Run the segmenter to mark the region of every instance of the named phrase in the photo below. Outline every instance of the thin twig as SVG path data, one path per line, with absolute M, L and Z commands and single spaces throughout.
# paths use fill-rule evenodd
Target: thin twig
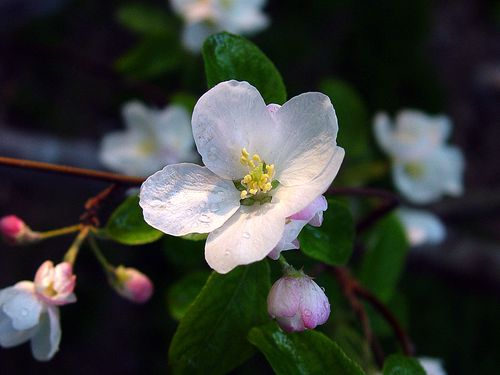
M 336 188 L 332 187 L 327 190 L 326 194 L 335 195 L 362 196 L 372 198 L 378 198 L 384 201 L 381 205 L 359 220 L 356 226 L 357 233 L 361 233 L 367 229 L 380 219 L 398 206 L 400 202 L 398 196 L 393 193 L 388 191 L 370 188 Z
M 97 215 L 100 208 L 101 203 L 105 200 L 118 188 L 118 184 L 114 183 L 96 195 L 88 199 L 84 205 L 85 211 L 80 217 L 80 221 L 85 224 L 91 225 L 95 227 L 99 227 L 100 223 Z
M 39 171 L 57 174 L 88 178 L 96 180 L 118 183 L 133 186 L 141 185 L 144 179 L 140 177 L 129 176 L 88 169 L 60 165 L 28 160 L 0 156 L 0 165 L 24 169 Z

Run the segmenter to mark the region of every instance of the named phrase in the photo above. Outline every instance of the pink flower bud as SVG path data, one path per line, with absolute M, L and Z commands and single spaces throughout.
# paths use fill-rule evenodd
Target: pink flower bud
M 120 295 L 129 300 L 136 303 L 144 303 L 149 300 L 153 292 L 153 285 L 150 279 L 145 275 L 139 271 L 133 268 L 127 268 L 122 266 L 118 266 L 115 271 L 116 283 L 113 284 Z
M 299 271 L 294 271 L 276 281 L 272 287 L 267 298 L 268 312 L 271 317 L 276 319 L 280 327 L 287 332 L 296 332 L 314 328 L 326 322 L 330 313 L 330 305 L 327 297 L 322 289 L 311 278 Z
M 72 271 L 72 265 L 67 262 L 60 263 L 54 267 L 53 261 L 45 261 L 39 268 L 35 276 L 34 285 L 35 283 L 35 291 L 37 295 L 41 300 L 50 305 L 64 305 L 70 303 L 76 302 L 76 298 L 73 292 L 76 282 L 76 277 Z
M 39 233 L 32 231 L 25 223 L 25 222 L 18 217 L 14 215 L 8 215 L 0 219 L 0 234 L 6 243 L 13 245 L 18 245 L 30 243 L 39 240 Z

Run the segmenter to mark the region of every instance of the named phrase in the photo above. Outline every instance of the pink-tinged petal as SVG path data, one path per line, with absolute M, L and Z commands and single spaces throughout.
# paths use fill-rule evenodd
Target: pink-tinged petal
M 144 303 L 149 300 L 153 293 L 154 286 L 150 279 L 143 273 L 133 268 L 120 266 L 116 268 L 115 273 L 117 280 L 115 288 L 120 295 L 129 300 L 135 303 Z
M 20 235 L 22 231 L 26 225 L 23 220 L 18 217 L 14 215 L 9 215 L 1 218 L 0 221 L 0 234 L 6 238 L 10 238 L 15 239 L 19 235 Z
M 236 211 L 240 205 L 240 193 L 235 187 L 232 181 L 221 179 L 207 168 L 192 164 L 176 164 L 168 166 L 148 178 L 142 185 L 140 195 L 140 206 L 142 207 L 145 221 L 153 227 L 165 233 L 176 236 L 180 236 L 192 233 L 208 233 L 218 228 L 228 220 Z
M 46 313 L 42 314 L 37 332 L 31 339 L 31 346 L 33 357 L 39 361 L 48 361 L 54 356 L 59 349 L 59 346 L 61 338 L 61 332 L 59 310 L 57 306 L 49 306 Z
M 289 217 L 302 210 L 314 201 L 317 197 L 325 192 L 331 184 L 339 170 L 345 154 L 344 148 L 336 147 L 332 158 L 327 165 L 326 169 L 319 174 L 316 178 L 305 185 L 301 186 L 287 186 L 279 185 L 276 190 L 273 196 L 273 201 L 283 206 L 287 217 Z
M 303 220 L 309 222 L 314 219 L 313 223 L 320 224 L 315 226 L 320 226 L 322 221 L 322 213 L 320 217 L 318 213 L 327 210 L 328 204 L 326 198 L 322 195 L 320 195 L 310 204 L 302 210 L 290 216 L 290 220 Z
M 273 285 L 267 297 L 268 313 L 272 318 L 281 317 L 290 318 L 298 314 L 300 300 L 301 298 L 298 284 L 300 279 L 291 277 L 284 277 L 277 280 Z
M 67 262 L 63 262 L 55 266 L 55 268 L 51 261 L 45 261 L 39 268 L 35 276 L 35 287 L 37 296 L 45 303 L 51 305 L 63 305 L 75 302 L 76 298 L 73 292 L 76 282 L 76 277 L 72 271 L 72 265 Z
M 276 174 L 276 179 L 286 186 L 302 186 L 317 178 L 327 167 L 336 151 L 336 139 L 338 128 L 336 115 L 329 98 L 325 94 L 310 92 L 295 97 L 286 102 L 273 116 L 276 122 L 276 127 L 279 132 L 280 143 L 277 147 L 277 156 L 271 162 L 275 164 Z
M 281 107 L 282 106 L 274 103 L 272 103 L 267 105 L 267 109 L 273 120 L 276 120 L 275 115 Z
M 289 333 L 298 332 L 304 331 L 305 327 L 300 312 L 298 312 L 292 317 L 277 317 L 276 320 L 277 321 L 279 326 L 284 330 Z
M 205 258 L 209 265 L 216 271 L 220 273 L 227 273 L 237 266 L 248 264 L 261 260 L 269 254 L 279 241 L 283 233 L 285 224 L 285 217 L 282 212 L 280 206 L 273 203 L 262 204 L 264 205 L 243 206 L 221 227 L 217 230 L 209 234 L 205 248 Z
M 330 313 L 330 304 L 323 290 L 310 278 L 301 278 L 303 291 L 301 304 L 300 307 L 301 314 L 305 327 L 309 329 L 313 329 L 318 325 L 320 325 L 326 322 Z
M 193 133 L 196 145 L 205 165 L 213 172 L 223 178 L 233 180 L 240 179 L 249 172 L 240 162 L 241 151 L 244 147 L 251 154 L 257 153 L 265 161 L 269 164 L 275 163 L 275 156 L 283 141 L 281 133 L 271 117 L 264 101 L 257 89 L 246 82 L 239 82 L 234 80 L 220 83 L 211 89 L 200 98 L 195 106 L 192 118 Z
M 281 251 L 291 250 L 299 248 L 299 244 L 297 238 L 299 234 L 302 229 L 307 223 L 306 221 L 296 220 L 291 221 L 287 220 L 283 234 L 279 242 L 274 248 L 268 255 L 271 259 L 277 260 L 279 258 Z

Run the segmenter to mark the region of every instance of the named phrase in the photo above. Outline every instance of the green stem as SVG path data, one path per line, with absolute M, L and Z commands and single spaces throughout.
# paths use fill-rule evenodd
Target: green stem
M 103 268 L 107 275 L 114 274 L 115 267 L 110 263 L 108 261 L 103 254 L 99 248 L 95 239 L 92 235 L 88 239 L 89 244 L 96 258 Z
M 38 232 L 40 236 L 39 238 L 43 240 L 46 239 L 50 238 L 64 235 L 76 232 L 82 229 L 82 225 L 81 224 L 77 224 L 75 225 L 69 226 L 52 230 L 42 232 Z
M 89 233 L 90 227 L 86 226 L 83 226 L 72 244 L 66 253 L 63 259 L 64 262 L 70 262 L 73 266 L 75 262 L 81 246 L 83 242 Z

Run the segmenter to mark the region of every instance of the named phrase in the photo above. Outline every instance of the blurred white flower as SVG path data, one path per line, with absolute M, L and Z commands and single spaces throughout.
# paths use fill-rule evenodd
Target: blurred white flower
M 61 337 L 59 310 L 58 306 L 75 302 L 76 298 L 73 293 L 76 278 L 73 274 L 71 263 L 61 263 L 54 267 L 53 262 L 47 261 L 42 264 L 37 272 L 34 283 L 30 281 L 21 281 L 13 286 L 0 290 L 0 346 L 7 348 L 19 345 L 30 340 L 33 356 L 40 361 L 50 360 L 58 350 Z
M 161 110 L 148 108 L 138 101 L 127 102 L 123 107 L 122 113 L 127 129 L 123 131 L 117 131 L 107 134 L 103 137 L 100 149 L 100 159 L 105 166 L 115 171 L 129 175 L 142 176 L 148 176 L 169 164 L 181 162 L 197 161 L 197 155 L 194 149 L 194 141 L 192 135 L 189 115 L 186 109 L 179 105 L 170 105 Z
M 419 362 L 426 372 L 427 375 L 447 375 L 447 374 L 443 366 L 443 362 L 441 359 L 435 358 L 424 357 L 421 357 L 417 358 Z
M 436 245 L 442 242 L 446 236 L 446 229 L 440 218 L 427 210 L 413 209 L 405 207 L 399 209 L 397 213 L 404 227 L 411 246 L 418 246 L 426 244 Z
M 444 116 L 429 116 L 421 112 L 410 110 L 399 111 L 394 126 L 385 113 L 379 113 L 375 118 L 374 123 L 375 137 L 380 146 L 392 159 L 392 174 L 394 183 L 400 192 L 410 201 L 417 204 L 425 204 L 438 200 L 444 194 L 455 196 L 463 194 L 463 180 L 464 162 L 462 153 L 459 148 L 445 144 L 451 130 L 451 124 L 448 118 Z
M 183 42 L 186 48 L 193 52 L 199 52 L 205 39 L 212 34 L 222 31 L 227 31 L 236 34 L 250 34 L 261 30 L 269 25 L 269 18 L 261 11 L 265 4 L 266 0 L 171 0 L 171 5 L 174 11 L 184 20 L 185 24 L 183 32 Z
M 335 112 L 329 98 L 321 93 L 306 93 L 292 98 L 282 106 L 274 105 L 267 107 L 258 90 L 246 82 L 228 81 L 217 85 L 202 96 L 195 106 L 192 123 L 196 145 L 206 167 L 189 164 L 171 165 L 149 177 L 141 186 L 140 201 L 146 223 L 170 235 L 180 236 L 192 233 L 209 233 L 205 247 L 205 257 L 209 265 L 219 273 L 227 273 L 237 266 L 258 261 L 267 256 L 283 237 L 286 219 L 306 208 L 321 194 L 327 190 L 338 171 L 344 156 L 344 150 L 336 145 L 338 127 Z

